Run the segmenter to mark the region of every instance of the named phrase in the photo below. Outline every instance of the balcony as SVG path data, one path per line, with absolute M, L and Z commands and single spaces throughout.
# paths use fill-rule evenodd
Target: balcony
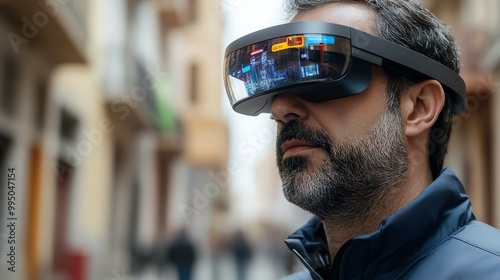
M 183 143 L 184 153 L 188 162 L 194 166 L 209 167 L 225 169 L 229 159 L 228 144 L 229 138 L 226 123 L 221 119 L 217 117 L 209 117 L 201 115 L 191 114 L 184 118 L 183 125 L 185 139 Z
M 167 30 L 171 28 L 174 28 L 183 26 L 190 22 L 193 16 L 192 12 L 194 8 L 193 5 L 193 1 L 181 0 L 156 0 L 161 16 L 162 26 Z
M 87 1 L 55 0 L 29 1 L 5 0 L 0 0 L 0 15 L 7 19 L 10 24 L 9 29 L 11 31 L 3 35 L 9 39 L 15 53 L 21 52 L 23 48 L 35 48 L 42 49 L 45 54 L 49 57 L 54 64 L 65 63 L 81 63 L 86 62 L 85 46 L 86 38 L 86 23 Z

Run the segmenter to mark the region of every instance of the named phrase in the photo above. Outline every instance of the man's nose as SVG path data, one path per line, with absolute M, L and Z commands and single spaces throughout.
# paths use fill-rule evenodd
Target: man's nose
M 304 120 L 307 116 L 307 109 L 302 98 L 296 95 L 290 94 L 278 94 L 271 105 L 271 114 L 273 119 L 278 123 L 285 123 L 291 120 L 295 119 Z

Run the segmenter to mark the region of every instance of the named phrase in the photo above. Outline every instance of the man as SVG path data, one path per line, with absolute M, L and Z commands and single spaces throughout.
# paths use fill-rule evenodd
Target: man
M 193 279 L 193 271 L 195 263 L 197 258 L 197 254 L 194 242 L 190 238 L 186 228 L 181 228 L 175 237 L 171 242 L 167 248 L 167 260 L 174 265 L 177 271 L 178 276 L 178 280 L 189 280 Z
M 236 265 L 236 270 L 237 280 L 243 280 L 247 279 L 247 273 L 248 267 L 252 257 L 252 248 L 250 243 L 245 236 L 244 232 L 241 230 L 235 231 L 235 233 L 230 243 L 231 247 L 230 249 Z
M 465 102 L 465 87 L 458 75 L 459 63 L 457 47 L 448 29 L 416 0 L 288 0 L 288 8 L 294 16 L 291 23 L 257 32 L 234 42 L 226 50 L 225 82 L 229 98 L 236 111 L 250 116 L 269 111 L 278 126 L 276 153 L 284 194 L 289 201 L 315 215 L 311 220 L 287 239 L 286 243 L 307 268 L 307 272 L 290 276 L 285 279 L 500 279 L 500 231 L 475 220 L 469 200 L 460 181 L 451 169 L 442 170 L 451 128 L 452 115 L 463 111 Z M 295 68 L 301 81 L 287 82 L 277 79 L 285 68 Z M 301 38 L 300 43 L 288 44 L 285 40 L 292 35 Z M 244 66 L 253 71 L 240 71 Z

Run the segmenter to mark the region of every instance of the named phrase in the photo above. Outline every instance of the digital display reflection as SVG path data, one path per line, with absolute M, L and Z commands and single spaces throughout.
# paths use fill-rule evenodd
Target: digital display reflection
M 254 44 L 231 53 L 226 58 L 226 82 L 230 87 L 231 92 L 234 101 L 277 88 L 285 87 L 289 85 L 316 80 L 337 80 L 348 70 L 350 54 L 350 40 L 346 38 L 328 35 L 316 34 L 303 34 L 277 38 Z

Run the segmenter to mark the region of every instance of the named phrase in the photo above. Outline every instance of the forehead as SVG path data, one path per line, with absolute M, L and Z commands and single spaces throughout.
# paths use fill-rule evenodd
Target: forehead
M 301 21 L 321 21 L 344 25 L 355 28 L 359 30 L 372 34 L 376 34 L 373 28 L 376 16 L 374 11 L 368 5 L 357 3 L 329 3 L 298 14 L 291 20 L 292 22 Z

